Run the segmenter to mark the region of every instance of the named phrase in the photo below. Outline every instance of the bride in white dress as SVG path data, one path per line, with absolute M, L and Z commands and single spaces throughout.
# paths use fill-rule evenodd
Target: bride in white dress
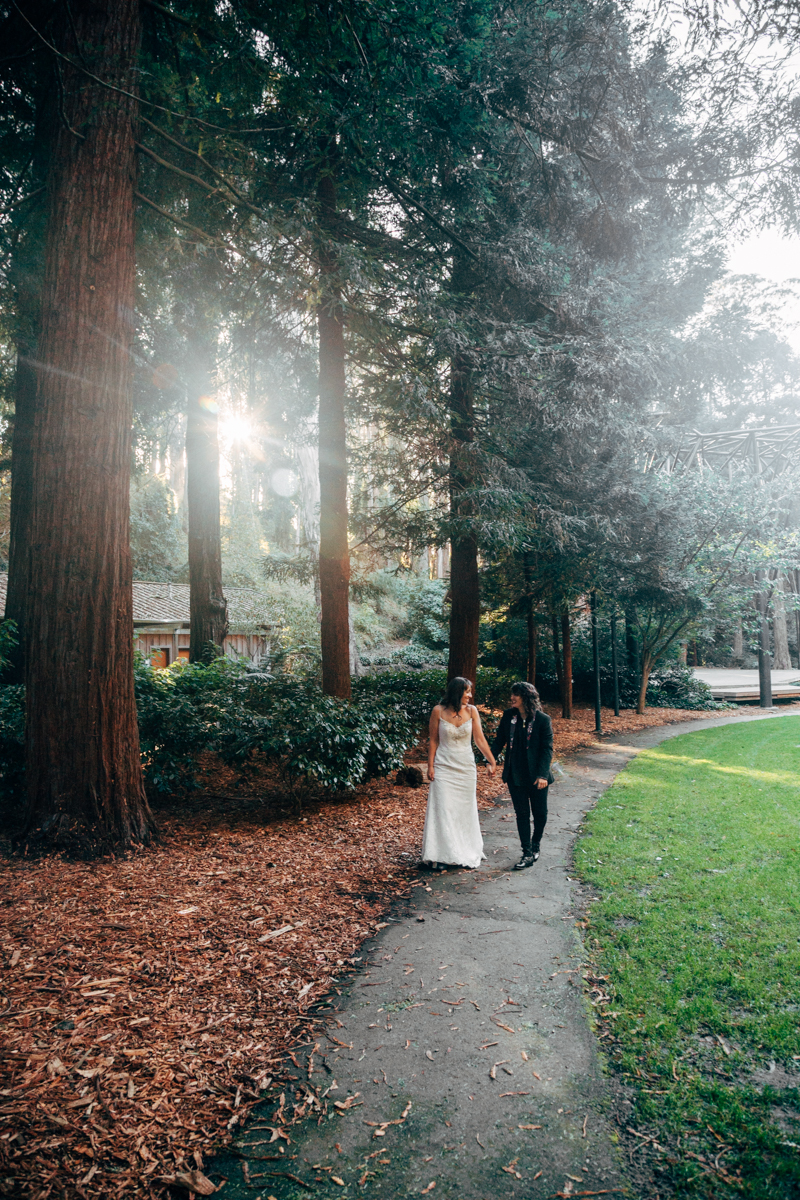
M 496 763 L 483 732 L 477 708 L 471 704 L 473 684 L 465 678 L 457 676 L 448 683 L 445 696 L 434 708 L 430 717 L 428 767 L 430 784 L 423 836 L 422 859 L 442 869 L 448 864 L 476 868 L 485 857 L 478 817 L 476 790 L 477 772 L 472 749 L 472 739 L 489 762 L 489 774 L 494 776 Z

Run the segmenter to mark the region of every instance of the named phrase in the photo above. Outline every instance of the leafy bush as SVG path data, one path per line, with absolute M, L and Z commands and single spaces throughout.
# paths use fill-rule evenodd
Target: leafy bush
M 432 707 L 437 703 L 444 692 L 447 682 L 447 673 L 445 669 L 430 669 L 421 671 L 401 670 L 387 671 L 366 676 L 353 682 L 353 697 L 370 697 L 401 706 L 409 719 L 421 724 L 428 721 Z M 495 708 L 505 708 L 508 703 L 510 687 L 519 677 L 513 673 L 493 668 L 479 667 L 477 680 L 478 700 L 480 704 Z
M 448 616 L 445 610 L 445 598 L 450 583 L 445 580 L 425 580 L 415 579 L 406 584 L 407 617 L 402 635 L 411 637 L 412 641 L 431 650 L 441 651 L 448 646 L 449 638 Z
M 714 700 L 709 686 L 705 682 L 694 677 L 692 669 L 681 664 L 671 663 L 655 668 L 648 683 L 646 698 L 647 705 L 654 707 L 670 707 L 693 710 L 711 710 L 737 708 L 735 704 Z
M 155 790 L 169 791 L 193 785 L 197 758 L 202 751 L 214 751 L 229 765 L 247 771 L 257 750 L 270 760 L 279 762 L 289 778 L 311 778 L 329 791 L 347 790 L 370 778 L 387 775 L 401 764 L 405 750 L 416 740 L 417 724 L 407 716 L 404 708 L 370 698 L 348 702 L 322 695 L 314 682 L 285 676 L 275 677 L 240 662 L 220 658 L 207 665 L 195 664 L 168 671 L 155 671 L 141 658 L 136 665 L 136 685 L 143 759 L 148 785 Z
M 17 685 L 0 687 L 0 791 L 5 799 L 19 800 L 22 796 L 24 791 L 24 754 L 25 702 L 24 687 Z

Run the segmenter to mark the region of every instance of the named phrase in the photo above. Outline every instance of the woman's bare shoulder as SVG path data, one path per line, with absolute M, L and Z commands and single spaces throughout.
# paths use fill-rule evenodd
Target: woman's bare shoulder
M 443 706 L 438 703 L 434 705 L 431 714 L 433 716 L 440 716 L 443 710 Z

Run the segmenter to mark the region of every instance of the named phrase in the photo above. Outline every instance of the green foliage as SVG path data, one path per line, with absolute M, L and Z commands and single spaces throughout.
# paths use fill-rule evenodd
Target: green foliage
M 387 702 L 392 702 L 403 708 L 408 718 L 420 725 L 428 721 L 432 707 L 440 700 L 447 683 L 447 672 L 443 669 L 429 669 L 420 671 L 398 670 L 376 673 L 353 681 L 353 696 L 382 698 Z M 497 669 L 479 667 L 476 684 L 478 703 L 493 708 L 504 709 L 508 704 L 511 685 L 519 679 L 519 675 Z
M 242 772 L 252 768 L 254 752 L 278 763 L 288 778 L 311 780 L 331 792 L 350 789 L 370 778 L 384 776 L 401 764 L 405 750 L 416 740 L 417 726 L 402 706 L 390 704 L 374 696 L 349 702 L 322 695 L 314 681 L 273 676 L 221 657 L 210 664 L 185 665 L 168 671 L 155 671 L 141 658 L 136 664 L 136 684 L 142 751 L 148 785 L 155 790 L 168 792 L 194 785 L 197 760 L 202 751 L 211 751 Z
M 260 584 L 260 590 L 266 597 L 265 606 L 276 629 L 271 648 L 271 666 L 274 671 L 286 672 L 297 677 L 309 677 L 318 675 L 320 663 L 320 623 L 312 585 L 272 580 Z
M 130 533 L 134 580 L 171 581 L 185 570 L 188 551 L 186 537 L 181 528 L 171 491 L 160 476 L 133 474 L 131 481 L 131 529 Z
M 410 636 L 414 642 L 428 649 L 440 651 L 447 648 L 449 640 L 448 613 L 445 607 L 445 598 L 450 581 L 438 580 L 416 580 L 406 586 L 407 612 L 406 625 L 403 631 L 405 636 Z
M 647 690 L 647 705 L 651 707 L 668 707 L 692 710 L 717 710 L 736 709 L 737 705 L 713 699 L 710 687 L 703 681 L 695 677 L 691 668 L 677 663 L 665 665 L 655 670 L 650 677 Z M 631 707 L 635 702 L 635 696 L 631 695 Z M 636 687 L 632 679 L 631 692 Z
M 25 694 L 24 687 L 20 685 L 0 687 L 0 795 L 6 800 L 21 801 L 24 794 L 24 764 Z
M 793 1073 L 800 1046 L 798 1021 L 800 963 L 797 825 L 800 818 L 800 782 L 796 749 L 800 725 L 795 715 L 769 721 L 710 729 L 670 739 L 657 748 L 640 752 L 590 813 L 575 855 L 580 874 L 599 897 L 591 909 L 589 934 L 595 973 L 606 980 L 613 1037 L 604 1045 L 636 1102 L 630 1123 L 668 1149 L 663 1163 L 665 1195 L 709 1196 L 709 1176 L 696 1170 L 697 1155 L 715 1156 L 726 1145 L 724 1171 L 738 1182 L 731 1188 L 722 1176 L 713 1179 L 714 1197 L 742 1196 L 750 1200 L 788 1200 L 800 1191 L 800 1158 L 773 1115 L 776 1102 L 790 1119 L 800 1120 L 800 1092 L 794 1087 L 778 1093 L 752 1078 L 771 1061 Z M 691 1160 L 680 1149 L 690 1129 Z

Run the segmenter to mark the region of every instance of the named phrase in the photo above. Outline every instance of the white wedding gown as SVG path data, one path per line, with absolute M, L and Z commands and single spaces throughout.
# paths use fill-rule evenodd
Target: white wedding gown
M 472 718 L 459 727 L 440 718 L 439 725 L 439 741 L 434 760 L 434 778 L 430 785 L 423 835 L 422 860 L 476 868 L 484 857 L 482 836 L 479 824 L 476 792 L 477 772 L 472 750 Z

